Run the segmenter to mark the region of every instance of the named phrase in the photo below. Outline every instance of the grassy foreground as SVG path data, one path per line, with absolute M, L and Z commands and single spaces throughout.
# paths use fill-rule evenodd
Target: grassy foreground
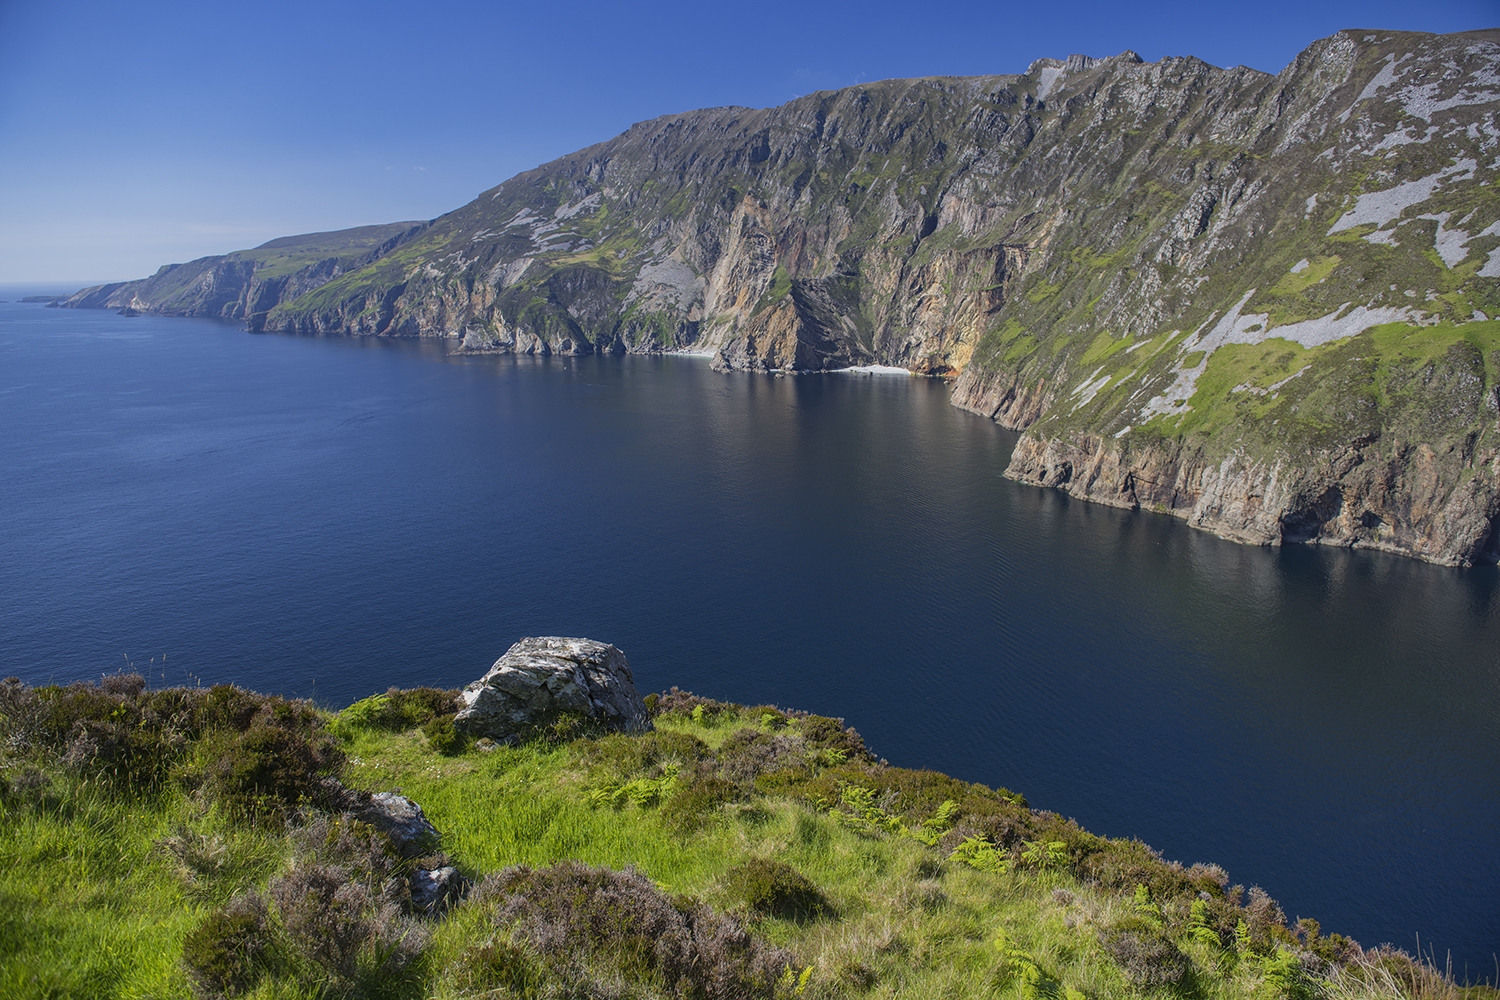
M 452 729 L 452 692 L 394 689 L 337 713 L 227 687 L 148 690 L 136 674 L 62 687 L 0 686 L 0 998 L 248 996 L 258 998 L 1006 997 L 1021 1000 L 1098 1000 L 1109 997 L 1497 1000 L 1491 986 L 1461 987 L 1402 952 L 1362 947 L 1305 919 L 1292 928 L 1265 893 L 1233 884 L 1217 866 L 1167 863 L 1140 842 L 1099 838 L 1011 793 L 882 763 L 839 721 L 761 706 L 748 709 L 674 691 L 649 698 L 657 731 L 639 735 L 593 735 L 565 717 L 515 748 L 468 741 Z M 443 839 L 415 858 L 349 811 L 353 790 L 397 790 L 418 802 Z M 452 866 L 471 881 L 466 895 L 424 910 L 411 899 L 412 874 Z

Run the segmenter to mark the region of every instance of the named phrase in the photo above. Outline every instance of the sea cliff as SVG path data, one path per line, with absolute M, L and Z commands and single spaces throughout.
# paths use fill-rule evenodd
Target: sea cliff
M 775 109 L 717 108 L 662 117 L 508 180 L 439 220 L 308 237 L 306 251 L 271 268 L 260 259 L 282 243 L 175 267 L 143 281 L 82 291 L 69 304 L 242 318 L 254 330 L 448 338 L 467 352 L 568 353 L 710 351 L 720 370 L 813 372 L 872 362 L 955 380 L 953 402 L 1025 432 L 1008 475 L 1091 500 L 1161 511 L 1238 540 L 1267 544 L 1296 541 L 1376 548 L 1458 566 L 1493 560 L 1500 499 L 1495 393 L 1500 364 L 1500 30 L 1444 35 L 1349 29 L 1315 42 L 1276 75 L 1179 56 L 1146 63 L 1137 54 L 1038 60 L 1018 75 L 886 81 L 807 95 Z

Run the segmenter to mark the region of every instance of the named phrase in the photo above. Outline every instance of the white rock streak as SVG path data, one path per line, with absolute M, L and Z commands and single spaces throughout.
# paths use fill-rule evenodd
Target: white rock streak
M 1365 193 L 1359 196 L 1354 207 L 1333 224 L 1328 233 L 1329 235 L 1364 224 L 1382 225 L 1398 218 L 1406 210 L 1429 200 L 1440 185 L 1451 179 L 1466 180 L 1473 177 L 1478 165 L 1474 159 L 1461 159 L 1451 167 L 1430 176 L 1401 184 L 1385 190 Z
M 1349 302 L 1324 316 L 1267 329 L 1268 314 L 1240 313 L 1256 290 L 1252 289 L 1205 334 L 1200 330 L 1183 342 L 1178 351 L 1184 357 L 1202 350 L 1203 354 L 1194 367 L 1177 369 L 1177 378 L 1164 393 L 1149 400 L 1140 412 L 1137 424 L 1146 422 L 1156 416 L 1183 412 L 1196 389 L 1196 382 L 1204 371 L 1213 352 L 1226 344 L 1256 344 L 1272 338 L 1287 340 L 1308 348 L 1349 338 L 1377 325 L 1398 321 L 1413 322 L 1419 318 L 1419 314 L 1405 307 L 1350 307 Z M 1272 387 L 1270 391 L 1280 388 L 1288 379 Z

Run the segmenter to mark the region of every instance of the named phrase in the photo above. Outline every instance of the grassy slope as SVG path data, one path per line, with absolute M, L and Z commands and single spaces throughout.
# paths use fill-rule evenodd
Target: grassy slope
M 374 225 L 333 232 L 308 234 L 275 239 L 251 250 L 239 251 L 229 255 L 229 259 L 257 261 L 257 276 L 264 280 L 289 274 L 326 259 L 335 258 L 345 261 L 355 261 L 388 240 L 420 224 L 415 222 L 401 222 L 383 225 Z
M 681 908 L 702 905 L 740 916 L 759 940 L 787 948 L 805 975 L 764 994 L 809 996 L 1085 998 L 1167 996 L 1194 998 L 1457 997 L 1465 992 L 1401 956 L 1282 926 L 1275 905 L 1253 895 L 1247 905 L 1216 869 L 1165 864 L 1136 842 L 1099 839 L 1011 794 L 867 760 L 857 736 L 832 723 L 678 696 L 657 719 L 658 733 L 436 753 L 412 717 L 374 721 L 367 701 L 332 720 L 347 757 L 343 778 L 352 787 L 399 790 L 421 804 L 455 863 L 472 879 L 518 864 L 545 867 L 563 859 L 642 872 Z M 92 697 L 93 763 L 81 760 L 77 724 L 70 732 L 54 711 L 78 686 L 30 695 L 13 686 L 0 710 L 7 738 L 0 822 L 0 997 L 189 997 L 196 994 L 182 960 L 185 939 L 225 904 L 285 873 L 328 862 L 305 824 L 234 817 L 214 763 L 233 727 L 198 708 L 172 716 L 173 731 L 198 737 L 148 744 L 175 762 L 168 778 L 149 788 L 121 782 L 122 766 L 99 769 L 109 725 L 144 732 L 156 723 L 123 700 Z M 649 978 L 614 954 L 592 956 L 616 988 L 583 989 L 552 965 L 540 980 L 495 979 L 494 950 L 515 939 L 482 891 L 409 935 L 417 956 L 393 975 L 364 944 L 356 968 L 336 975 L 314 964 L 269 960 L 250 996 L 262 997 L 659 996 Z M 751 858 L 773 858 L 794 866 L 820 889 L 827 907 L 818 917 L 782 918 L 757 910 L 734 888 L 730 870 Z M 266 699 L 248 733 L 297 720 L 277 699 Z M 1149 982 L 1175 959 L 1174 982 Z M 1466 992 L 1492 1000 L 1496 992 L 1480 987 Z M 1315 953 L 1343 962 L 1334 972 Z

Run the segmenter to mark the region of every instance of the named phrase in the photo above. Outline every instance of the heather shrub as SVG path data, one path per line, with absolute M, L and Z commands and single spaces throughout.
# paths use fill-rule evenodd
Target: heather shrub
M 1320 922 L 1312 918 L 1300 918 L 1296 924 L 1295 933 L 1300 939 L 1305 950 L 1325 962 L 1338 963 L 1345 963 L 1355 959 L 1359 950 L 1358 946 L 1344 935 L 1336 933 L 1322 936 Z
M 99 684 L 81 683 L 32 689 L 13 678 L 0 685 L 0 732 L 9 751 L 31 755 L 40 762 L 55 763 L 86 778 L 102 778 L 115 786 L 139 790 L 155 790 L 170 778 L 174 767 L 185 757 L 202 728 L 196 712 L 202 696 L 183 689 L 147 693 L 139 673 L 107 676 Z
M 1000 813 L 981 816 L 971 816 L 944 837 L 942 841 L 945 847 L 952 842 L 957 835 L 977 836 L 990 841 L 1007 852 L 1036 835 L 1028 816 Z
M 243 732 L 268 700 L 265 696 L 243 690 L 228 684 L 211 686 L 204 701 L 202 715 L 205 728 L 223 728 Z
M 832 914 L 833 908 L 822 892 L 804 875 L 788 864 L 764 858 L 753 858 L 743 864 L 732 867 L 726 873 L 724 881 L 726 892 L 754 912 L 784 919 L 804 920 Z
M 1212 864 L 1195 863 L 1185 871 L 1186 878 L 1197 889 L 1200 894 L 1205 893 L 1215 897 L 1223 897 L 1231 884 L 1228 875 L 1220 865 Z
M 748 709 L 747 713 L 752 717 L 758 720 L 759 725 L 763 728 L 775 732 L 781 731 L 789 725 L 791 716 L 785 711 L 777 707 L 769 705 L 757 705 Z
M 229 906 L 212 911 L 184 940 L 183 963 L 192 981 L 202 992 L 211 996 L 234 996 L 253 988 L 274 961 L 276 944 L 274 932 L 265 901 L 257 894 L 252 893 L 237 898 Z
M 296 708 L 283 712 L 282 703 L 261 714 L 244 730 L 221 729 L 210 732 L 200 743 L 188 776 L 208 798 L 218 802 L 234 816 L 246 818 L 282 819 L 299 805 L 316 802 L 326 779 L 335 778 L 342 772 L 346 757 L 335 739 L 322 728 L 315 716 L 310 719 Z
M 668 691 L 657 695 L 650 708 L 655 716 L 665 716 L 676 715 L 710 725 L 719 717 L 726 714 L 732 714 L 738 706 L 685 692 L 674 686 Z
M 1276 941 L 1290 943 L 1290 933 L 1286 926 L 1286 918 L 1280 906 L 1260 886 L 1251 886 L 1245 906 L 1245 918 L 1253 941 L 1270 943 Z
M 346 871 L 336 867 L 316 864 L 303 864 L 271 881 L 270 895 L 295 947 L 314 962 L 344 976 L 352 975 L 358 950 L 374 937 L 375 929 L 370 912 L 372 901 L 366 885 L 348 880 Z
M 614 969 L 628 981 L 655 986 L 679 996 L 715 1000 L 750 1000 L 774 997 L 793 961 L 789 953 L 753 938 L 734 918 L 715 913 L 693 898 L 668 896 L 639 873 L 591 867 L 577 862 L 563 862 L 547 868 L 513 867 L 485 878 L 472 898 L 493 908 L 494 923 L 509 932 L 511 945 L 528 947 L 552 970 L 579 956 Z M 511 952 L 504 959 L 505 976 L 527 966 Z
M 1184 917 L 1192 901 L 1204 892 L 1216 898 L 1226 897 L 1226 891 L 1219 879 L 1227 880 L 1220 869 L 1201 867 L 1189 872 L 1180 863 L 1164 861 L 1159 853 L 1138 840 L 1108 840 L 1078 831 L 1070 836 L 1077 874 L 1084 880 L 1110 890 L 1133 890 L 1136 885 L 1145 885 L 1151 896 L 1171 918 Z M 1237 893 L 1230 902 L 1238 901 Z
M 108 693 L 118 695 L 132 699 L 137 697 L 146 689 L 146 681 L 143 675 L 135 671 L 131 670 L 104 675 L 99 682 L 99 686 Z
M 337 814 L 308 810 L 300 819 L 300 823 L 290 834 L 296 855 L 319 863 L 342 866 L 360 879 L 374 883 L 383 883 L 400 875 L 402 859 L 386 834 L 371 824 L 348 812 Z
M 779 771 L 802 762 L 806 754 L 806 740 L 796 734 L 772 734 L 745 726 L 730 734 L 720 746 L 717 752 L 718 771 L 722 777 L 749 791 L 761 776 Z
M 458 709 L 458 699 L 460 692 L 456 689 L 438 689 L 430 687 L 421 687 L 402 689 L 391 687 L 387 693 L 390 698 L 389 711 L 398 721 L 402 728 L 421 726 L 436 718 L 455 715 Z
M 182 961 L 201 991 L 214 995 L 231 995 L 252 989 L 267 976 L 309 988 L 326 997 L 399 995 L 418 980 L 426 934 L 419 921 L 407 914 L 411 902 L 404 863 L 395 856 L 384 833 L 348 814 L 336 815 L 308 812 L 288 837 L 293 859 L 282 873 L 271 879 L 265 895 L 249 893 L 214 911 L 185 941 Z M 223 839 L 181 830 L 158 843 L 193 878 L 212 879 L 227 859 Z
M 462 753 L 467 744 L 467 736 L 455 728 L 452 716 L 441 716 L 430 719 L 422 728 L 429 745 L 435 751 L 445 756 L 452 756 Z
M 810 746 L 819 749 L 844 752 L 850 760 L 867 761 L 872 757 L 858 733 L 852 729 L 845 728 L 841 719 L 811 715 L 797 721 L 796 727 Z
M 44 742 L 54 746 L 64 742 L 70 733 L 80 724 L 105 724 L 124 721 L 132 714 L 126 696 L 108 692 L 102 686 L 81 682 L 62 688 L 54 686 L 38 689 L 35 693 L 42 703 L 39 721 L 39 735 Z
M 1131 918 L 1107 930 L 1098 931 L 1098 940 L 1104 949 L 1122 970 L 1133 985 L 1145 989 L 1179 985 L 1188 974 L 1189 966 L 1187 958 L 1161 931 L 1146 920 Z
M 271 882 L 269 893 L 284 930 L 289 950 L 297 955 L 303 965 L 301 980 L 333 979 L 357 986 L 356 994 L 366 994 L 376 987 L 392 988 L 413 971 L 413 965 L 426 943 L 426 934 L 417 921 L 402 912 L 406 895 L 404 879 L 381 876 L 382 872 L 316 862 L 300 862 Z
M 741 799 L 744 794 L 740 786 L 720 776 L 708 766 L 700 766 L 683 771 L 676 776 L 671 793 L 662 806 L 662 817 L 671 826 L 680 832 L 688 832 L 698 829 L 713 819 L 723 805 Z
M 35 739 L 40 725 L 41 701 L 34 689 L 13 675 L 0 682 L 0 744 L 9 752 L 23 751 L 29 748 Z

